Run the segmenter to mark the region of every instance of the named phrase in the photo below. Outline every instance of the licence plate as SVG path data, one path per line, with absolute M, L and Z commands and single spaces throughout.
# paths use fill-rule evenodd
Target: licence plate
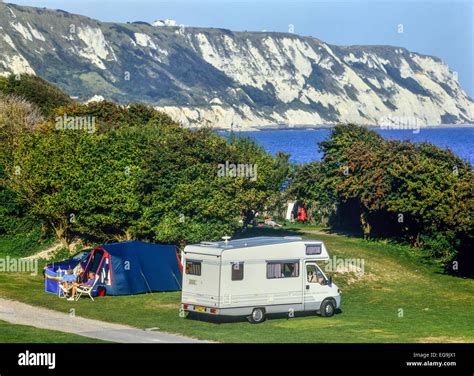
M 200 312 L 206 312 L 206 308 L 202 306 L 195 306 L 194 310 Z

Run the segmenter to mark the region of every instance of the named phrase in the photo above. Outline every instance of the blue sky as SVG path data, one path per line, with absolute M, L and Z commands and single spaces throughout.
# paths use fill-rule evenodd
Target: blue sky
M 9 0 L 15 4 L 61 9 L 95 18 L 104 21 L 126 22 L 139 20 L 151 22 L 157 19 L 171 18 L 187 26 L 220 27 L 234 30 L 269 31 L 288 31 L 289 25 L 293 25 L 296 34 L 314 36 L 328 43 L 346 45 L 379 44 L 401 46 L 413 51 L 439 57 L 454 71 L 458 72 L 459 81 L 464 89 L 470 96 L 474 98 L 474 1 L 454 1 L 436 0 L 422 2 L 414 1 L 360 1 L 356 0 L 338 1 L 323 1 L 295 0 L 291 1 L 247 0 L 234 1 L 230 0 L 211 1 L 187 0 L 162 1 L 158 0 L 80 0 L 42 0 Z M 399 24 L 403 24 L 403 33 L 397 33 Z

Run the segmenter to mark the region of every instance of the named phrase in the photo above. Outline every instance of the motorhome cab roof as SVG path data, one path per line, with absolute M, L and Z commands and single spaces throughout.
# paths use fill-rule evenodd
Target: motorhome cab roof
M 223 256 L 225 252 L 227 257 L 232 257 L 233 250 L 240 250 L 261 247 L 267 249 L 272 253 L 265 253 L 265 257 L 271 257 L 273 252 L 276 255 L 283 252 L 285 256 L 308 258 L 308 256 L 315 256 L 310 258 L 321 260 L 327 260 L 329 257 L 323 242 L 316 240 L 304 240 L 300 237 L 295 236 L 277 237 L 263 237 L 258 237 L 212 242 L 202 242 L 198 244 L 188 245 L 185 249 L 185 253 L 208 255 Z

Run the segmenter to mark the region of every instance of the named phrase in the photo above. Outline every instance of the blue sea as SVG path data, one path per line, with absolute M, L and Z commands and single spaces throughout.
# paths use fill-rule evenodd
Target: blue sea
M 300 164 L 320 160 L 322 156 L 318 149 L 317 143 L 327 138 L 330 133 L 330 129 L 326 128 L 310 129 L 267 130 L 244 132 L 237 133 L 241 136 L 253 138 L 269 152 L 274 155 L 278 152 L 284 152 L 290 154 L 290 161 Z M 474 127 L 454 127 L 446 128 L 421 128 L 417 134 L 412 130 L 400 130 L 374 129 L 386 139 L 406 140 L 414 142 L 429 142 L 440 147 L 450 149 L 459 156 L 474 165 Z

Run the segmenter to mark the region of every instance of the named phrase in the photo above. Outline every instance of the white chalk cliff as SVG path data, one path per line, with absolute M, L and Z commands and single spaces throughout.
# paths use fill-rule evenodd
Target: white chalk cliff
M 294 126 L 351 122 L 374 125 L 390 119 L 403 119 L 423 125 L 474 123 L 474 103 L 461 88 L 455 74 L 438 58 L 411 52 L 403 48 L 388 46 L 334 46 L 317 39 L 284 33 L 254 32 L 233 32 L 229 30 L 164 26 L 156 27 L 141 22 L 127 24 L 105 23 L 65 12 L 0 3 L 0 75 L 25 73 L 36 74 L 60 86 L 70 94 L 85 101 L 95 96 L 122 102 L 140 101 L 150 103 L 188 126 L 238 127 L 242 129 L 279 124 Z

